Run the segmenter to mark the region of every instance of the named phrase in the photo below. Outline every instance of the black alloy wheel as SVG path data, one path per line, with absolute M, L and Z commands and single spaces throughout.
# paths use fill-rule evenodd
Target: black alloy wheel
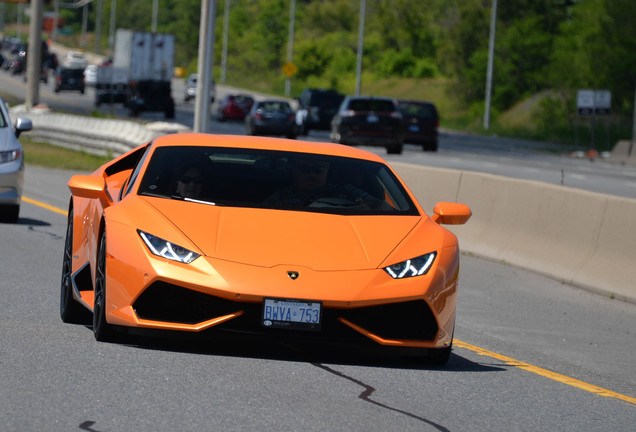
M 63 322 L 68 323 L 82 323 L 87 314 L 85 309 L 73 298 L 72 265 L 73 241 L 73 211 L 70 207 L 68 214 L 68 219 L 65 242 L 62 269 L 60 303 L 60 315 Z
M 106 296 L 106 232 L 104 227 L 101 236 L 99 246 L 99 250 L 97 258 L 97 264 L 95 282 L 93 317 L 93 330 L 96 341 L 111 341 L 115 339 L 115 331 L 112 325 L 107 323 L 105 310 L 106 304 L 105 300 Z

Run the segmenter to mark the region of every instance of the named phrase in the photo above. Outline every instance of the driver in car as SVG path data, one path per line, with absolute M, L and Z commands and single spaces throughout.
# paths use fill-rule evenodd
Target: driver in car
M 276 205 L 283 205 L 296 207 L 301 206 L 308 206 L 313 202 L 321 198 L 340 198 L 349 201 L 357 207 L 366 209 L 377 208 L 387 203 L 374 197 L 362 190 L 350 184 L 341 186 L 331 185 L 327 182 L 330 166 L 328 161 L 307 158 L 296 158 L 291 161 L 292 165 L 293 184 L 276 192 L 265 199 L 265 204 Z

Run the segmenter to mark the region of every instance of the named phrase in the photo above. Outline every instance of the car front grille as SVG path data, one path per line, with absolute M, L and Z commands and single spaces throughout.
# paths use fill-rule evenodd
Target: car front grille
M 250 303 L 231 301 L 164 282 L 156 282 L 146 289 L 133 305 L 135 312 L 140 319 L 189 324 L 194 324 L 241 311 L 245 312 L 240 316 L 218 325 L 214 329 L 249 333 L 265 333 L 275 335 L 299 335 L 298 331 L 292 330 L 265 328 L 261 326 L 261 303 Z M 433 340 L 437 334 L 438 328 L 434 315 L 426 302 L 422 300 L 415 300 L 375 306 L 346 309 L 323 308 L 322 325 L 320 332 L 302 332 L 303 337 L 345 340 L 367 340 L 366 337 L 341 322 L 340 317 L 384 339 Z

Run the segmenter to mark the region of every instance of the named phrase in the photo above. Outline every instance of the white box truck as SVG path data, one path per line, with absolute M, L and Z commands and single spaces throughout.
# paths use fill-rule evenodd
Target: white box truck
M 134 31 L 126 29 L 117 29 L 115 40 L 115 48 L 112 67 L 114 72 L 122 71 L 126 76 L 127 87 L 125 100 L 125 104 L 129 109 L 132 116 L 137 117 L 141 111 L 163 111 L 166 118 L 174 118 L 175 108 L 174 101 L 171 94 L 171 86 L 175 49 L 175 40 L 174 35 L 168 34 Z

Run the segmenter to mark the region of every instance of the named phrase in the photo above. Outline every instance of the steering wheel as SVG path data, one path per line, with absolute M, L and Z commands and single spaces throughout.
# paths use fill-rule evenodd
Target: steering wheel
M 332 185 L 321 188 L 313 193 L 311 195 L 303 204 L 304 206 L 311 207 L 354 207 L 358 206 L 355 195 L 344 188 L 339 188 Z

